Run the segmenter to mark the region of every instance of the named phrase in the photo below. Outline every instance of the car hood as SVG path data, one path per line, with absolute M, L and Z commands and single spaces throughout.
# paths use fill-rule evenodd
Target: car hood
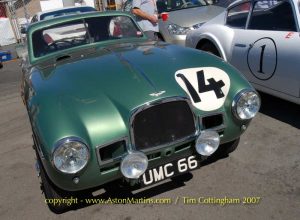
M 31 77 L 32 91 L 33 96 L 29 102 L 29 110 L 32 116 L 33 126 L 37 128 L 39 134 L 48 134 L 43 136 L 46 146 L 52 146 L 61 138 L 68 136 L 75 136 L 80 137 L 87 141 L 93 146 L 108 142 L 117 138 L 124 137 L 129 135 L 130 118 L 135 109 L 152 101 L 173 97 L 189 97 L 175 80 L 175 71 L 187 68 L 211 66 L 217 67 L 233 74 L 239 75 L 231 67 L 214 56 L 209 55 L 203 52 L 162 43 L 154 44 L 125 44 L 120 46 L 100 48 L 86 53 L 81 50 L 81 55 L 71 54 L 71 58 L 66 58 L 56 63 L 48 61 L 37 66 Z
M 168 21 L 183 27 L 188 27 L 201 23 L 206 22 L 213 18 L 224 11 L 225 9 L 221 7 L 212 5 L 208 6 L 204 6 L 200 7 L 190 8 L 179 10 L 169 12 L 169 17 Z
M 129 111 L 146 102 L 167 96 L 184 96 L 184 93 L 177 84 L 174 79 L 174 75 L 176 71 L 189 65 L 188 64 L 182 65 L 183 56 L 175 57 L 173 53 L 177 48 L 177 46 L 168 46 L 164 43 L 155 45 L 146 43 L 148 44 L 124 44 L 119 46 L 103 47 L 98 49 L 81 52 L 80 58 L 77 54 L 61 55 L 55 65 L 55 59 L 42 64 L 38 66 L 41 78 L 39 84 L 39 89 L 46 90 L 49 97 L 60 95 L 68 96 L 80 100 L 86 100 L 103 101 L 103 99 L 107 99 L 115 105 L 122 106 Z M 159 96 L 155 94 L 164 91 L 163 95 Z M 66 105 L 63 101 L 59 105 Z M 79 106 L 83 104 L 79 102 Z

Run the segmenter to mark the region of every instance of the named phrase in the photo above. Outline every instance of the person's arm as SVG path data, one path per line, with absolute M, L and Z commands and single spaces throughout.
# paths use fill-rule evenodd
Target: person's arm
M 136 8 L 136 7 L 132 9 L 132 13 L 135 15 L 147 20 L 148 20 L 153 23 L 157 23 L 158 21 L 158 17 L 155 15 L 151 15 L 143 11 L 139 8 Z

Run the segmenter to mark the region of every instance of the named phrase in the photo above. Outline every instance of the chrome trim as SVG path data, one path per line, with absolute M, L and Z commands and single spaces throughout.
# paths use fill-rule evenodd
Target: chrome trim
M 41 159 L 45 159 L 44 155 L 39 144 L 35 135 L 33 131 L 33 133 L 32 136 L 35 148 L 35 149 L 39 155 Z
M 225 118 L 225 113 L 223 112 L 219 112 L 217 113 L 212 113 L 206 114 L 202 116 L 199 116 L 199 122 L 201 131 L 206 130 L 222 131 L 227 127 L 225 122 L 224 120 Z M 220 115 L 221 114 L 223 119 L 223 123 L 221 125 L 210 128 L 204 128 L 202 121 L 203 118 L 217 115 Z
M 128 136 L 120 138 L 119 139 L 115 139 L 111 141 L 101 145 L 96 146 L 95 150 L 96 152 L 98 162 L 99 166 L 105 165 L 114 162 L 121 161 L 124 156 L 128 154 L 129 151 L 128 146 L 129 142 L 128 140 Z M 115 143 L 119 142 L 121 141 L 125 141 L 126 148 L 126 152 L 122 155 L 115 158 L 110 159 L 105 161 L 102 161 L 100 155 L 100 149 L 108 146 Z
M 78 173 L 84 169 L 87 165 L 90 160 L 91 155 L 90 154 L 91 152 L 89 147 L 81 138 L 73 136 L 68 137 L 64 138 L 63 138 L 56 142 L 52 150 L 51 155 L 51 163 L 54 168 L 61 173 L 69 175 L 73 175 Z M 67 173 L 63 172 L 56 167 L 53 160 L 55 151 L 63 145 L 64 144 L 69 143 L 72 142 L 78 142 L 84 145 L 85 145 L 88 150 L 88 159 L 86 165 L 76 172 L 74 173 Z
M 241 97 L 244 93 L 252 92 L 256 94 L 258 97 L 260 101 L 259 106 L 258 110 L 259 108 L 260 110 L 261 103 L 261 99 L 259 95 L 255 90 L 251 89 L 247 88 L 249 89 L 244 89 L 237 93 L 233 99 L 231 107 L 232 114 L 234 115 L 236 119 L 243 121 L 251 120 L 253 118 L 247 119 L 241 119 L 238 114 L 236 110 L 236 107 L 237 103 Z
M 163 90 L 161 91 L 160 91 L 149 94 L 151 96 L 157 97 L 165 93 L 167 91 Z
M 137 150 L 135 146 L 134 135 L 133 126 L 133 122 L 137 114 L 144 110 L 152 107 L 158 105 L 165 103 L 179 101 L 183 101 L 187 102 L 193 115 L 195 128 L 195 134 L 189 136 L 175 141 L 149 148 L 141 150 L 139 151 L 146 152 L 152 151 L 154 150 L 168 146 L 171 144 L 183 143 L 188 142 L 192 140 L 196 137 L 197 137 L 200 131 L 199 124 L 197 117 L 194 112 L 193 110 L 194 108 L 191 102 L 188 98 L 184 97 L 180 97 L 178 96 L 176 97 L 170 97 L 157 100 L 150 102 L 138 107 L 132 111 L 130 119 L 130 139 L 132 146 L 133 150 Z

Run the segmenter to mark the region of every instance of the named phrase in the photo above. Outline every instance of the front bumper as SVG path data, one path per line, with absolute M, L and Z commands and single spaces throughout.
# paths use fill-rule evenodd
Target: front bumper
M 89 189 L 101 186 L 102 185 L 119 179 L 123 179 L 127 181 L 125 177 L 121 174 L 120 166 L 121 160 L 117 160 L 99 167 L 99 165 L 94 159 L 93 163 L 90 162 L 86 169 L 81 173 L 77 175 L 67 175 L 57 172 L 53 167 L 47 160 L 43 159 L 43 165 L 49 177 L 54 184 L 58 187 L 64 190 L 71 191 L 77 191 Z M 184 143 L 179 143 L 175 145 L 169 146 L 151 151 L 147 152 L 146 154 L 149 160 L 148 169 L 150 169 L 168 163 L 168 161 L 174 161 L 188 156 L 195 155 L 200 163 L 208 157 L 205 157 L 198 155 L 195 149 L 195 139 Z M 79 183 L 75 184 L 72 180 L 76 177 L 79 177 L 80 179 Z M 221 141 L 224 137 L 221 133 Z M 222 144 L 218 147 L 222 149 Z M 238 134 L 235 138 L 239 138 Z
M 64 190 L 71 191 L 77 191 L 89 189 L 120 179 L 125 179 L 122 174 L 120 168 L 122 157 L 114 158 L 107 163 L 103 164 L 99 163 L 97 156 L 98 154 L 97 149 L 94 148 L 91 154 L 90 160 L 86 168 L 78 174 L 68 175 L 58 172 L 52 165 L 48 157 L 42 158 L 43 165 L 51 181 L 58 187 Z M 217 111 L 213 114 L 222 115 L 223 119 L 221 125 L 213 127 L 209 124 L 210 120 L 206 121 L 204 119 L 210 119 L 211 114 L 207 116 L 198 116 L 200 132 L 209 129 L 217 131 L 220 137 L 220 147 L 221 149 L 223 144 L 227 143 L 239 138 L 248 126 L 251 120 L 244 121 L 240 121 L 233 117 L 232 116 L 231 108 L 224 110 L 221 112 Z M 197 155 L 195 148 L 195 143 L 196 137 L 192 137 L 189 139 L 178 143 L 174 143 L 155 149 L 150 149 L 146 151 L 141 150 L 147 155 L 149 162 L 148 169 L 165 164 L 169 161 L 178 159 L 193 155 Z M 76 184 L 73 181 L 76 176 L 81 180 Z M 199 156 L 201 160 L 207 158 Z M 212 123 L 213 126 L 216 123 Z

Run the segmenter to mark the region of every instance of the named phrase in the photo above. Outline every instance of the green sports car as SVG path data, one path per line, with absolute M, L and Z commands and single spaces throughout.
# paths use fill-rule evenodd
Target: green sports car
M 27 31 L 28 56 L 24 58 L 21 94 L 28 113 L 33 133 L 34 147 L 37 157 L 37 169 L 40 174 L 46 199 L 58 199 L 78 195 L 82 192 L 116 180 L 121 180 L 130 185 L 147 186 L 200 167 L 200 162 L 219 152 L 228 154 L 235 148 L 240 137 L 260 108 L 260 99 L 255 90 L 236 69 L 215 56 L 203 52 L 166 43 L 149 41 L 129 14 L 121 12 L 111 12 L 101 13 L 97 12 L 57 18 L 32 24 Z M 59 205 L 48 204 L 52 211 L 59 212 L 65 210 L 69 206 L 60 201 Z

